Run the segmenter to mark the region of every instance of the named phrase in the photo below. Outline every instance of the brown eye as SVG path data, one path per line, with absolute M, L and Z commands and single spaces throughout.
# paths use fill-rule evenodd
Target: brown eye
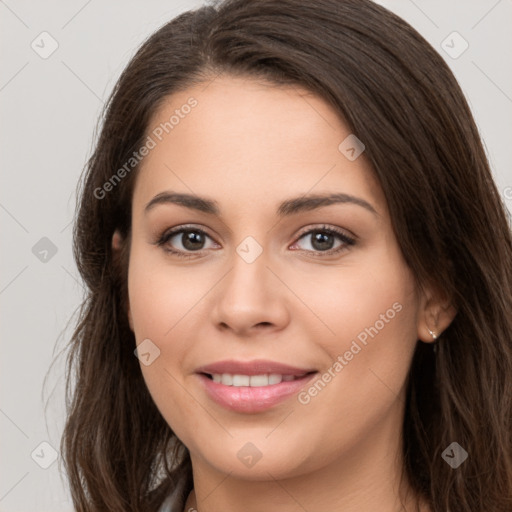
M 182 227 L 184 226 L 165 232 L 156 243 L 158 246 L 162 246 L 165 251 L 172 253 L 176 255 L 185 257 L 192 256 L 194 252 L 199 252 L 209 247 L 205 247 L 207 240 L 211 238 L 206 232 L 198 228 L 192 227 Z
M 205 242 L 205 233 L 201 232 L 189 230 L 185 230 L 171 237 L 169 241 L 176 237 L 179 240 L 184 248 L 191 251 L 199 250 L 203 249 Z
M 298 241 L 303 239 L 308 240 L 310 248 L 302 249 L 306 251 L 316 253 L 334 254 L 346 249 L 350 246 L 355 244 L 355 239 L 336 229 L 325 226 L 321 228 L 312 229 L 302 234 L 294 246 L 298 245 Z M 337 246 L 335 245 L 337 240 L 339 242 Z

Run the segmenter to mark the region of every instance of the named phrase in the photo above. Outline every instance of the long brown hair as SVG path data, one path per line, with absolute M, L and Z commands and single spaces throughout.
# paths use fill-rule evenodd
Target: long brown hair
M 106 192 L 98 192 L 146 141 L 150 119 L 168 95 L 222 74 L 255 77 L 272 83 L 302 86 L 326 100 L 365 145 L 365 152 L 386 197 L 397 241 L 420 286 L 430 284 L 446 291 L 458 313 L 437 343 L 437 354 L 430 345 L 418 341 L 407 382 L 407 398 L 403 429 L 404 472 L 416 492 L 437 512 L 512 511 L 512 246 L 510 222 L 496 186 L 470 109 L 450 69 L 430 44 L 404 20 L 368 0 L 228 0 L 181 14 L 147 38 L 121 75 L 106 105 L 96 146 L 82 177 L 74 230 L 74 256 L 88 291 L 69 348 L 67 375 L 68 416 L 61 445 L 75 506 L 77 511 L 155 511 L 180 478 L 186 478 L 188 489 L 193 485 L 189 452 L 171 430 L 153 403 L 134 353 L 135 341 L 126 313 L 129 242 L 120 258 L 116 260 L 110 244 L 116 228 L 129 240 L 132 194 L 137 165 Z M 469 454 L 467 460 L 454 470 L 441 455 L 455 441 Z

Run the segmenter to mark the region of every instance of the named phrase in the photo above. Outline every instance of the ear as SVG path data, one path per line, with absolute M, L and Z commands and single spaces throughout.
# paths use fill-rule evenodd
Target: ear
M 120 233 L 118 229 L 116 229 L 112 237 L 112 249 L 114 260 L 119 263 L 122 261 L 122 253 L 125 248 L 125 241 Z M 134 331 L 130 305 L 129 301 L 129 297 L 126 297 L 126 313 L 128 318 L 130 329 Z
M 417 336 L 421 341 L 429 343 L 434 342 L 448 327 L 456 316 L 457 312 L 450 299 L 444 291 L 433 287 L 428 287 L 422 293 L 418 317 Z

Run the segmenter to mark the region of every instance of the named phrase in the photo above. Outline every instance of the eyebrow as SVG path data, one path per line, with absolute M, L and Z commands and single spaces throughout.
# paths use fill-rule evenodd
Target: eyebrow
M 281 203 L 277 210 L 277 216 L 282 217 L 289 216 L 306 211 L 311 211 L 316 209 L 334 204 L 352 204 L 360 206 L 377 216 L 379 215 L 373 206 L 368 202 L 360 198 L 344 193 L 334 193 L 330 194 L 312 194 L 286 200 Z M 147 213 L 156 206 L 160 204 L 174 204 L 215 216 L 220 216 L 220 208 L 217 201 L 212 200 L 192 194 L 165 191 L 158 194 L 149 201 L 145 207 L 144 212 Z

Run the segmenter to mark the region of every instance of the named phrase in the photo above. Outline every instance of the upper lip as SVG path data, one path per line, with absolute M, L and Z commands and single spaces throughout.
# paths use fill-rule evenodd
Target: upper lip
M 304 368 L 294 367 L 286 364 L 268 360 L 258 359 L 259 360 L 244 361 L 225 360 L 203 366 L 196 369 L 196 373 L 221 374 L 257 375 L 266 374 L 274 374 L 300 376 L 317 370 L 310 368 Z

